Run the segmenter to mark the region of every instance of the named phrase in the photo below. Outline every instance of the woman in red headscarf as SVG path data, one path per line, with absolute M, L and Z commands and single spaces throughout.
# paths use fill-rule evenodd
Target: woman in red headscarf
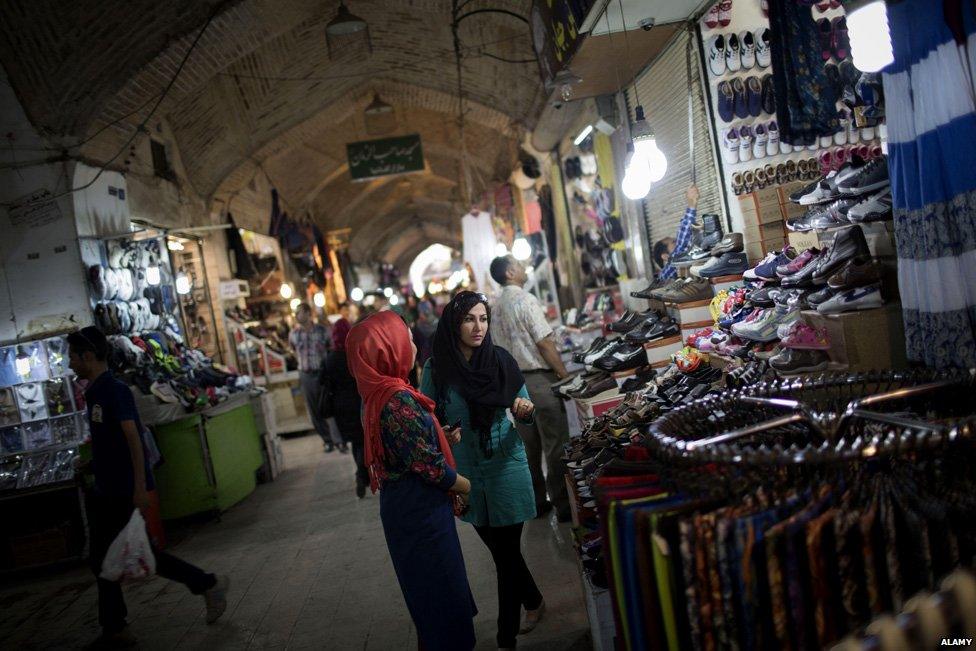
M 356 381 L 363 402 L 362 419 L 366 462 L 373 491 L 380 489 L 380 512 L 388 547 L 406 604 L 416 627 L 421 647 L 426 651 L 459 651 L 472 649 L 475 644 L 473 618 L 477 611 L 469 587 L 455 523 L 452 494 L 468 495 L 471 485 L 467 479 L 456 472 L 450 446 L 433 412 L 434 402 L 408 385 L 407 377 L 415 362 L 416 349 L 406 324 L 392 311 L 374 314 L 353 327 L 345 342 L 349 368 Z
M 351 328 L 348 320 L 341 318 L 334 324 L 332 332 L 333 346 L 321 368 L 320 381 L 324 399 L 329 401 L 327 412 L 333 415 L 343 440 L 351 444 L 353 457 L 356 467 L 356 494 L 359 499 L 364 498 L 369 481 L 369 475 L 365 464 L 364 451 L 364 438 L 360 414 L 362 405 L 355 381 L 350 373 L 347 362 L 346 341 Z

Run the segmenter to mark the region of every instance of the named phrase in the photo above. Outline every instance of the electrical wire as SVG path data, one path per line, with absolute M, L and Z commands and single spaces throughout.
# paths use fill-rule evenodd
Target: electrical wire
M 145 131 L 146 126 L 168 94 L 177 80 L 190 56 L 218 12 L 216 10 L 211 13 L 206 22 L 187 50 L 172 77 L 159 95 L 156 102 L 146 116 L 135 129 L 132 135 L 118 151 L 109 160 L 102 164 L 101 168 L 89 182 L 81 186 L 67 190 L 59 194 L 29 202 L 24 205 L 46 204 L 92 186 L 113 162 L 119 158 L 131 145 L 139 134 Z

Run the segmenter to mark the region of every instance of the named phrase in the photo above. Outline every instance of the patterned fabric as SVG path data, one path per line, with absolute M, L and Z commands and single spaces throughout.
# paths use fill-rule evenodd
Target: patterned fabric
M 549 370 L 549 366 L 539 352 L 536 343 L 551 335 L 552 330 L 545 317 L 544 310 L 535 296 L 519 287 L 508 285 L 503 290 L 493 308 L 491 323 L 491 334 L 496 345 L 505 349 L 514 357 L 522 371 Z
M 818 29 L 809 5 L 793 0 L 769 0 L 773 78 L 776 101 L 776 112 L 781 141 L 803 147 L 813 143 L 821 136 L 833 134 L 841 129 L 836 108 L 837 94 L 827 75 L 823 62 Z
M 307 328 L 298 326 L 289 334 L 289 342 L 297 355 L 299 371 L 308 372 L 318 371 L 329 349 L 330 336 L 327 330 L 322 324 L 313 324 Z
M 976 106 L 972 63 L 976 62 L 976 18 L 972 2 L 931 3 L 926 0 L 906 0 L 888 7 L 895 61 L 884 73 L 889 143 L 889 159 L 897 246 L 899 287 L 902 300 L 908 358 L 936 368 L 976 366 L 976 174 Z M 952 25 L 961 33 L 953 34 Z
M 696 218 L 697 212 L 696 208 L 691 207 L 687 207 L 686 211 L 679 224 L 675 248 L 671 255 L 672 258 L 681 254 L 687 251 L 691 248 L 693 232 L 693 228 Z M 677 278 L 677 270 L 669 263 L 659 273 L 658 278 L 662 280 Z
M 698 598 L 699 592 L 696 587 L 696 558 L 695 529 L 690 520 L 682 520 L 679 524 L 680 537 L 681 541 L 680 548 L 682 563 L 683 577 L 685 588 L 684 592 L 691 639 L 695 648 L 702 648 L 701 619 L 701 610 L 698 606 L 699 602 Z
M 398 480 L 410 474 L 420 477 L 423 481 L 447 489 L 456 481 L 456 472 L 448 466 L 440 449 L 431 415 L 407 392 L 399 392 L 394 395 L 381 412 L 381 424 L 382 440 L 386 453 L 384 468 L 379 472 L 381 483 Z

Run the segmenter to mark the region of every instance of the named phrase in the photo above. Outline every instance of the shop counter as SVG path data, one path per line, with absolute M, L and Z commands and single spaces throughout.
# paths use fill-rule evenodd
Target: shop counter
M 154 470 L 162 519 L 174 519 L 202 513 L 226 510 L 253 492 L 256 486 L 256 473 L 263 463 L 261 433 L 248 395 L 238 394 L 213 408 L 168 422 L 151 424 L 164 463 Z

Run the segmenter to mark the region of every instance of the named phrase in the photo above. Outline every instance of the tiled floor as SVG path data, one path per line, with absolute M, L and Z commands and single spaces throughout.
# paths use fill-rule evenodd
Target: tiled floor
M 232 581 L 228 611 L 218 623 L 208 627 L 203 620 L 203 602 L 180 586 L 158 578 L 125 589 L 131 627 L 144 649 L 416 649 L 415 636 L 391 565 L 379 519 L 378 496 L 356 501 L 352 487 L 352 463 L 348 455 L 322 454 L 318 437 L 310 436 L 283 441 L 288 470 L 274 483 L 259 486 L 256 492 L 217 520 L 173 532 L 183 539 L 170 551 L 212 572 L 229 574 Z M 11 649 L 79 648 L 97 635 L 95 582 L 86 569 L 79 567 L 0 586 L 0 647 Z M 527 561 L 546 599 L 549 612 L 536 631 L 520 638 L 520 649 L 550 650 L 591 648 L 586 615 L 567 527 L 545 519 L 528 522 L 523 544 Z M 469 524 L 458 524 L 471 586 L 480 611 L 476 624 L 479 649 L 493 649 L 497 610 L 494 566 L 489 555 Z

